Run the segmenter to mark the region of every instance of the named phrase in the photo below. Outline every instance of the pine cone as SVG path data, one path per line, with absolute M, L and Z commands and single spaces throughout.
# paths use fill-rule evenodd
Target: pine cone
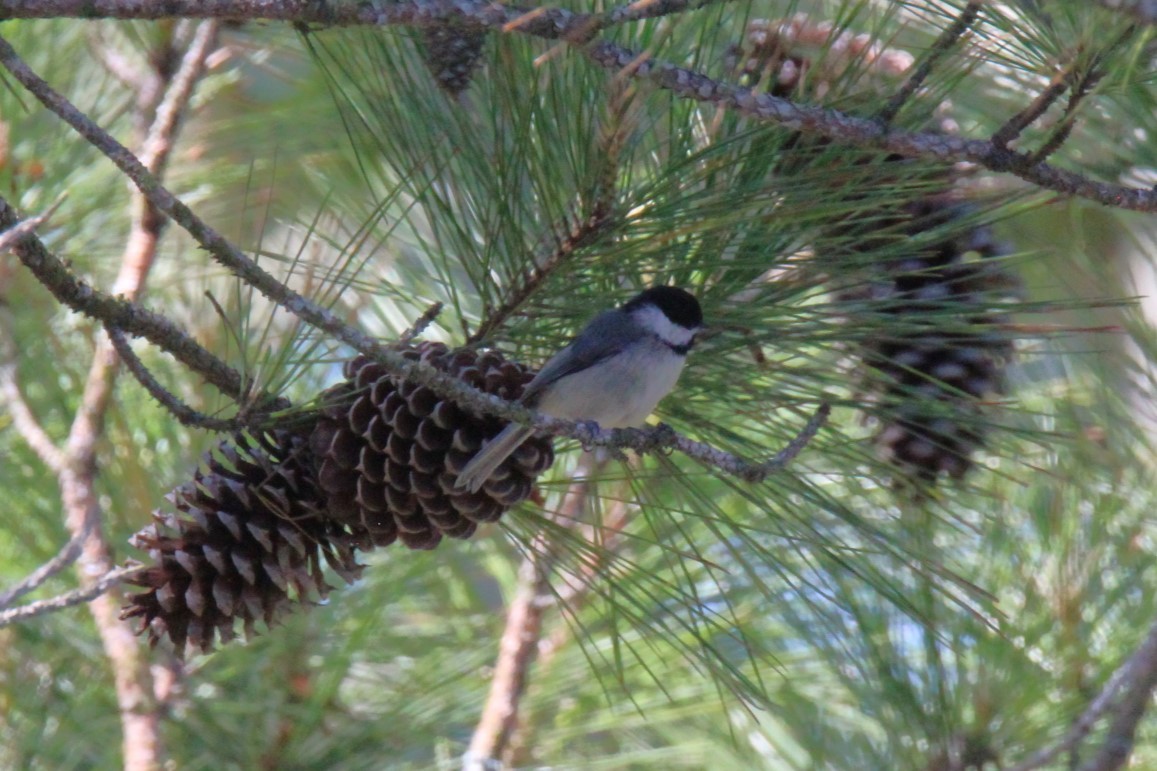
M 727 53 L 726 64 L 742 86 L 763 91 L 774 96 L 783 97 L 791 96 L 801 86 L 804 74 L 810 63 L 806 58 L 790 53 L 790 46 L 782 40 L 779 30 L 779 25 L 766 19 L 752 19 L 748 24 L 742 44 L 731 46 Z
M 284 430 L 233 436 L 206 455 L 203 471 L 167 496 L 177 513 L 153 512 L 154 523 L 131 538 L 133 545 L 148 551 L 154 564 L 128 581 L 148 590 L 130 596 L 121 618 L 139 618 L 153 645 L 168 635 L 180 655 L 187 649 L 210 651 L 217 639 L 228 643 L 240 627 L 248 638 L 259 620 L 270 626 L 294 604 L 324 598 L 330 589 L 323 576 L 323 561 L 348 584 L 361 574 L 354 552 L 401 541 L 410 548 L 433 549 L 443 537 L 468 538 L 480 522 L 497 520 L 505 511 L 531 494 L 534 478 L 554 462 L 549 438 L 531 438 L 505 461 L 477 494 L 454 488 L 457 475 L 482 445 L 505 426 L 499 418 L 473 416 L 414 382 L 396 383 L 379 365 L 359 355 L 344 367 L 348 380 L 325 393 L 323 413 L 299 434 Z M 484 391 L 509 400 L 516 399 L 534 374 L 494 352 L 450 351 L 442 344 L 423 343 L 402 351 L 409 359 L 420 359 Z
M 399 386 L 380 365 L 360 356 L 345 364 L 346 381 L 323 395 L 326 406 L 309 441 L 318 464 L 318 480 L 328 499 L 328 516 L 366 537 L 363 547 L 388 545 L 398 538 L 409 548 L 432 549 L 445 537 L 470 538 L 479 523 L 497 520 L 506 510 L 531 495 L 534 478 L 553 463 L 553 451 L 549 438 L 532 437 L 513 453 L 477 493 L 455 488 L 456 476 L 486 441 L 504 428 L 504 422 L 494 417 L 477 417 L 440 398 L 429 388 L 406 381 Z M 440 343 L 422 343 L 403 352 L 411 360 L 421 360 L 484 391 L 511 400 L 518 397 L 534 373 L 490 350 L 482 354 L 466 349 L 451 352 Z
M 149 552 L 155 565 L 128 581 L 149 590 L 131 595 L 121 618 L 140 618 L 153 646 L 167 634 L 181 655 L 187 648 L 210 651 L 217 636 L 224 643 L 234 638 L 239 621 L 247 638 L 253 634 L 257 620 L 271 626 L 293 603 L 323 599 L 331 588 L 323 578 L 322 559 L 347 583 L 356 580 L 362 568 L 354 557 L 354 536 L 324 516 L 324 502 L 316 485 L 305 439 L 278 429 L 267 434 L 235 436 L 205 455 L 205 470 L 198 470 L 193 482 L 178 487 L 168 497 L 178 514 L 154 512 L 154 524 L 137 533 L 130 543 Z
M 884 312 L 902 319 L 897 334 L 868 345 L 864 361 L 877 371 L 882 427 L 875 440 L 883 455 L 911 476 L 932 484 L 942 472 L 959 479 L 972 467 L 971 454 L 984 444 L 986 416 L 981 399 L 1004 391 L 1003 369 L 1012 352 L 1011 342 L 996 329 L 1006 318 L 990 311 L 995 293 L 1008 291 L 1013 282 L 987 259 L 1005 253 L 988 226 L 980 226 L 939 242 L 886 266 L 887 284 L 877 288 L 876 296 L 886 302 Z M 971 208 L 940 195 L 908 206 L 912 219 L 906 231 L 912 237 L 971 215 Z
M 433 25 L 422 29 L 422 54 L 424 60 L 439 86 L 451 96 L 456 96 L 467 89 L 482 57 L 487 31 L 484 25 L 461 22 Z

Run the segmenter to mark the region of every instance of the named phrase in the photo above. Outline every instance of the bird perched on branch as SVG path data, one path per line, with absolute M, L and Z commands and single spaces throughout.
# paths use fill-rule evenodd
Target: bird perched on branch
M 694 296 L 680 288 L 657 285 L 640 293 L 620 307 L 600 313 L 564 348 L 551 358 L 524 390 L 519 403 L 556 418 L 594 422 L 603 428 L 638 427 L 673 388 L 683 369 L 686 357 L 703 325 L 701 306 Z M 512 423 L 481 449 L 459 474 L 456 486 L 474 491 L 480 489 L 503 461 L 535 432 L 531 427 Z

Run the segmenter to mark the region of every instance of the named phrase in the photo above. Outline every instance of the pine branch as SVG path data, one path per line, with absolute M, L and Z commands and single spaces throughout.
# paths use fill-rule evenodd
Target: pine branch
M 1139 697 L 1143 699 L 1140 711 L 1142 713 L 1157 680 L 1157 622 L 1150 627 L 1144 640 L 1134 653 L 1121 665 L 1061 740 L 1054 745 L 1041 750 L 1007 771 L 1030 771 L 1047 766 L 1063 754 L 1079 746 L 1087 737 L 1101 717 L 1110 711 L 1119 692 L 1126 693 L 1115 709 L 1120 710 L 1114 719 L 1109 738 L 1115 740 L 1106 744 L 1094 762 L 1110 762 L 1107 758 L 1125 744 L 1131 746 L 1133 730 L 1140 715 L 1136 705 Z M 1120 766 L 1108 765 L 1087 767 L 1087 771 L 1103 771 Z
M 19 598 L 38 588 L 53 577 L 76 562 L 81 554 L 83 545 L 91 533 L 93 522 L 87 522 L 80 532 L 73 534 L 68 541 L 55 556 L 41 565 L 34 571 L 0 594 L 0 610 L 6 609 Z
M 518 573 L 517 592 L 509 607 L 487 700 L 475 729 L 463 766 L 463 771 L 483 771 L 499 763 L 509 750 L 509 744 L 520 721 L 520 705 L 529 680 L 529 669 L 537 655 L 545 611 L 556 602 L 550 583 L 550 576 L 557 560 L 557 545 L 551 531 L 543 531 L 531 543 Z M 553 516 L 560 526 L 569 529 L 581 521 L 581 515 L 594 491 L 595 483 L 589 476 L 596 468 L 580 466 L 579 481 L 572 483 L 560 508 Z
M 54 472 L 59 472 L 64 463 L 63 451 L 46 431 L 25 397 L 18 380 L 17 348 L 12 329 L 12 314 L 7 296 L 0 296 L 0 393 L 4 398 L 5 407 L 17 432 L 47 468 Z M 39 222 L 28 220 L 33 223 L 24 229 L 22 236 L 19 232 L 24 222 L 4 232 L 0 237 L 0 243 L 15 233 L 17 237 L 11 239 L 13 243 L 31 233 Z M 43 221 L 43 216 L 35 219 Z
M 499 328 L 527 302 L 548 279 L 582 248 L 593 242 L 607 230 L 607 213 L 596 211 L 575 226 L 559 241 L 555 250 L 544 259 L 537 261 L 535 267 L 518 283 L 511 286 L 500 304 L 485 315 L 477 329 L 467 337 L 467 345 L 480 342 Z
M 180 328 L 168 319 L 135 303 L 112 297 L 93 288 L 75 276 L 63 261 L 48 251 L 35 235 L 27 234 L 15 242 L 13 251 L 38 280 L 63 304 L 77 312 L 139 337 L 143 337 L 167 352 L 234 400 L 241 402 L 247 399 L 247 388 L 238 372 L 198 344 Z M 20 221 L 6 200 L 0 196 L 0 228 L 12 227 Z M 272 406 L 283 407 L 289 404 L 274 402 Z
M 45 18 L 68 17 L 137 19 L 198 18 L 257 19 L 324 25 L 403 25 L 423 27 L 452 21 L 473 22 L 502 31 L 573 43 L 591 61 L 629 77 L 647 80 L 685 99 L 726 107 L 749 118 L 824 137 L 843 144 L 943 162 L 970 162 L 996 173 L 1008 173 L 1043 189 L 1088 199 L 1116 208 L 1148 212 L 1157 212 L 1157 191 L 1095 181 L 1083 175 L 1055 167 L 991 141 L 893 129 L 876 120 L 806 105 L 715 80 L 702 73 L 648 57 L 607 41 L 589 42 L 599 27 L 601 16 L 544 7 L 527 10 L 479 0 L 404 0 L 375 7 L 371 4 L 323 4 L 305 0 L 171 0 L 162 4 L 129 0 L 0 0 L 0 18 Z M 41 90 L 23 81 L 29 72 L 5 41 L 0 46 L 4 63 L 33 94 Z M 88 137 L 99 148 L 104 144 Z
M 148 393 L 183 425 L 222 432 L 230 432 L 253 426 L 257 421 L 245 420 L 239 417 L 227 419 L 215 418 L 202 414 L 183 402 L 175 395 L 161 385 L 134 352 L 123 331 L 113 327 L 107 327 L 106 332 L 121 361 L 138 382 Z
M 1122 696 L 1112 710 L 1113 716 L 1099 751 L 1089 762 L 1082 767 L 1082 771 L 1114 771 L 1126 765 L 1132 753 L 1137 727 L 1151 703 L 1154 690 L 1157 685 L 1157 628 L 1154 628 L 1126 664 L 1128 675 Z
M 1044 161 L 1057 151 L 1067 140 L 1076 123 L 1077 111 L 1079 106 L 1092 91 L 1105 74 L 1102 66 L 1106 53 L 1113 48 L 1124 43 L 1132 34 L 1132 30 L 1128 29 L 1111 46 L 1096 55 L 1083 74 L 1078 79 L 1073 72 L 1070 79 L 1074 83 L 1067 104 L 1059 122 L 1047 140 L 1031 155 L 1036 162 Z
M 982 0 L 970 0 L 951 25 L 944 29 L 941 34 L 933 43 L 926 57 L 897 91 L 892 96 L 884 108 L 876 115 L 876 119 L 885 125 L 890 125 L 904 105 L 916 92 L 936 67 L 976 22 L 980 9 L 983 4 Z
M 614 84 L 608 112 L 608 119 L 601 127 L 599 142 L 601 163 L 590 195 L 582 200 L 584 211 L 578 223 L 566 226 L 566 235 L 558 239 L 554 250 L 543 259 L 536 259 L 533 269 L 519 282 L 509 287 L 502 302 L 485 316 L 477 329 L 467 337 L 467 345 L 479 342 L 499 328 L 529 300 L 546 281 L 573 258 L 578 251 L 594 243 L 612 229 L 621 155 L 628 133 L 630 101 L 622 84 Z
M 124 567 L 111 570 L 84 587 L 49 599 L 38 601 L 27 605 L 0 611 L 0 628 L 16 622 L 51 613 L 93 601 L 106 593 L 125 579 L 145 569 L 140 565 L 129 565 Z

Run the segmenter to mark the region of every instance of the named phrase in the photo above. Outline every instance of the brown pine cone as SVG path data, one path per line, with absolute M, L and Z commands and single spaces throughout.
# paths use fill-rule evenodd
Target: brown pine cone
M 487 34 L 486 26 L 466 22 L 447 23 L 422 28 L 421 53 L 426 64 L 441 89 L 455 97 L 468 88 L 475 72 L 480 65 Z
M 865 350 L 865 363 L 874 369 L 881 425 L 875 441 L 882 455 L 910 476 L 932 484 L 942 472 L 959 479 L 972 467 L 972 453 L 983 446 L 990 417 L 982 399 L 1003 393 L 1005 367 L 1013 352 L 1010 340 L 996 328 L 1006 317 L 990 312 L 996 297 L 1011 290 L 1014 282 L 990 259 L 1006 252 L 988 226 L 979 226 L 935 242 L 885 267 L 886 285 L 876 287 L 875 296 L 886 303 L 883 311 L 902 320 L 896 334 L 872 342 Z M 917 236 L 971 215 L 971 208 L 942 195 L 911 204 L 908 235 Z
M 324 504 L 315 479 L 305 440 L 289 432 L 277 430 L 262 435 L 237 435 L 206 454 L 205 469 L 197 472 L 192 482 L 177 488 L 168 497 L 177 513 L 153 512 L 154 523 L 131 538 L 132 545 L 147 551 L 155 564 L 127 581 L 148 590 L 131 596 L 121 618 L 139 618 L 153 645 L 168 635 L 181 655 L 187 648 L 209 651 L 217 638 L 228 643 L 241 625 L 246 637 L 252 635 L 259 620 L 271 626 L 293 603 L 323 599 L 331 588 L 323 578 L 323 561 L 348 583 L 352 583 L 363 570 L 354 557 L 354 536 L 324 516 Z
M 443 537 L 468 538 L 480 522 L 496 521 L 507 509 L 530 496 L 535 477 L 551 465 L 554 456 L 549 438 L 533 437 L 511 455 L 477 494 L 454 488 L 457 475 L 482 445 L 505 426 L 499 418 L 478 418 L 413 382 L 396 383 L 381 366 L 359 355 L 344 367 L 348 380 L 325 393 L 323 413 L 299 434 L 284 430 L 233 436 L 206 455 L 203 471 L 167 496 L 177 513 L 153 512 L 154 524 L 138 532 L 130 542 L 149 553 L 154 564 L 128 581 L 148 590 L 130 595 L 121 618 L 141 618 L 140 631 L 147 631 L 152 645 L 169 636 L 180 655 L 187 649 L 206 651 L 235 637 L 239 625 L 248 637 L 259 620 L 270 626 L 295 604 L 325 598 L 330 588 L 323 577 L 323 561 L 349 584 L 361 574 L 354 550 L 367 550 L 399 540 L 411 548 L 432 549 Z M 513 401 L 534 374 L 494 352 L 450 351 L 443 344 L 421 343 L 403 351 L 409 359 L 420 359 L 484 391 Z
M 361 355 L 345 365 L 346 380 L 322 396 L 326 406 L 309 441 L 318 465 L 317 478 L 328 499 L 328 516 L 366 537 L 363 548 L 388 545 L 397 539 L 412 549 L 431 549 L 444 537 L 469 538 L 479 523 L 497 520 L 505 511 L 531 495 L 534 478 L 554 462 L 550 438 L 533 437 L 514 452 L 477 493 L 455 488 L 456 476 L 487 440 L 501 431 L 505 422 L 493 417 L 477 417 L 438 397 L 431 389 L 408 381 L 399 385 L 381 366 Z M 449 350 L 444 344 L 423 342 L 403 352 L 409 358 L 423 361 L 486 392 L 511 400 L 517 398 L 534 373 L 493 351 Z

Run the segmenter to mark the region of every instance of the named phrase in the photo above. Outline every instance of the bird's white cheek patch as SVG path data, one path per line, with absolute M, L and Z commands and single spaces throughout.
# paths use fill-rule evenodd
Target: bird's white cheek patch
M 660 339 L 674 346 L 684 346 L 690 343 L 696 332 L 671 322 L 660 309 L 654 306 L 646 306 L 632 311 L 632 315 L 640 325 L 658 335 Z

